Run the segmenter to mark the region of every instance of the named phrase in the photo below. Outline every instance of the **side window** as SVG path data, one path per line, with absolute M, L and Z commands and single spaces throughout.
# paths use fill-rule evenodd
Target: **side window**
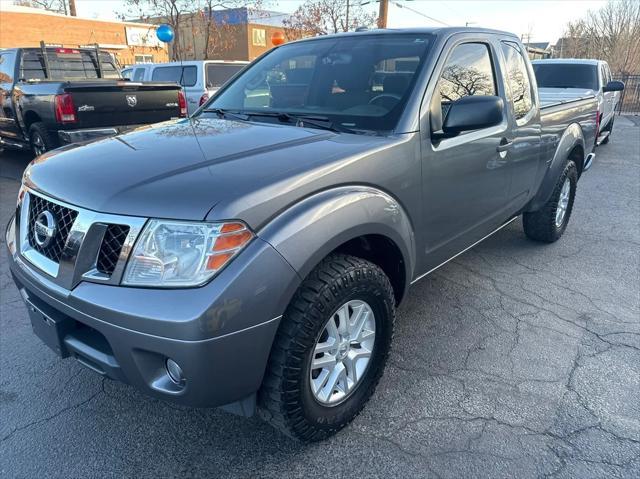
M 121 74 L 124 79 L 131 79 L 132 75 L 132 70 L 130 69 L 126 69 L 122 70 Z
M 442 104 L 442 117 L 445 118 L 451 104 L 463 97 L 476 95 L 489 96 L 495 96 L 497 91 L 495 81 L 495 77 L 488 45 L 481 43 L 467 43 L 456 46 L 447 61 L 438 83 Z
M 144 77 L 145 69 L 143 68 L 138 68 L 134 70 L 133 79 L 133 81 L 143 81 Z
M 183 86 L 190 87 L 195 85 L 197 81 L 197 70 L 195 66 L 186 66 L 181 68 L 180 66 L 169 66 L 165 67 L 159 67 L 154 70 L 152 76 L 152 81 L 167 81 L 179 83 Z
M 506 62 L 506 67 L 505 76 L 509 87 L 511 99 L 514 107 L 514 111 L 516 120 L 522 119 L 531 111 L 533 106 L 531 86 L 525 62 L 522 53 L 518 44 L 513 42 L 502 42 L 502 48 Z
M 0 54 L 0 83 L 14 83 L 15 57 L 15 53 L 11 52 Z

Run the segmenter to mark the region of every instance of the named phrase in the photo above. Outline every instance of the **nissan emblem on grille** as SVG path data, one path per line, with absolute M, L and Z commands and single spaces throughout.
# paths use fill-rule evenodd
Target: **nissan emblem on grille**
M 127 94 L 126 99 L 128 106 L 133 107 L 135 107 L 137 104 L 137 97 L 134 95 L 128 95 Z
M 39 214 L 34 225 L 35 229 L 34 239 L 38 245 L 43 248 L 47 247 L 55 236 L 57 227 L 56 220 L 53 214 L 47 210 L 45 210 Z

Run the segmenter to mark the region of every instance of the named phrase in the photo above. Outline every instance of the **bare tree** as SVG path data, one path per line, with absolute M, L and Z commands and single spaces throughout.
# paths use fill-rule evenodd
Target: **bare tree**
M 68 6 L 66 0 L 14 0 L 14 4 L 21 6 L 43 9 L 45 10 L 63 14 L 68 15 Z
M 233 48 L 238 37 L 234 33 L 238 26 L 233 23 L 229 15 L 225 14 L 225 10 L 243 7 L 247 8 L 249 12 L 261 12 L 263 1 L 259 0 L 251 2 L 240 0 L 124 0 L 128 10 L 119 16 L 123 19 L 134 18 L 153 23 L 166 23 L 174 29 L 174 39 L 170 46 L 171 60 L 183 60 L 193 58 L 211 59 L 221 55 Z
M 320 34 L 344 32 L 363 26 L 369 26 L 376 23 L 376 14 L 368 11 L 359 2 L 352 0 L 307 0 L 289 18 L 284 21 L 288 38 L 299 38 L 305 36 L 311 36 Z
M 556 53 L 562 57 L 585 58 L 596 58 L 606 60 L 614 73 L 627 74 L 640 73 L 640 3 L 636 0 L 610 0 L 605 6 L 595 11 L 589 11 L 585 18 L 569 23 L 566 28 L 564 36 L 556 48 Z

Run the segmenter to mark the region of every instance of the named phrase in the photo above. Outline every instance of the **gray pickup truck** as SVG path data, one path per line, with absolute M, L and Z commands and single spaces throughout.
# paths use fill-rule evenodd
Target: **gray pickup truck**
M 219 406 L 246 416 L 258 411 L 277 428 L 303 440 L 320 440 L 340 430 L 358 414 L 378 384 L 390 351 L 395 314 L 410 285 L 522 215 L 525 235 L 539 242 L 556 242 L 567 228 L 580 175 L 592 165 L 596 126 L 596 99 L 590 96 L 540 109 L 534 73 L 519 39 L 509 33 L 470 28 L 378 30 L 312 38 L 286 44 L 261 56 L 191 116 L 82 146 L 70 145 L 37 158 L 26 170 L 7 240 L 13 277 L 26 303 L 35 333 L 61 357 L 72 357 L 103 376 L 126 382 L 157 398 L 197 407 Z

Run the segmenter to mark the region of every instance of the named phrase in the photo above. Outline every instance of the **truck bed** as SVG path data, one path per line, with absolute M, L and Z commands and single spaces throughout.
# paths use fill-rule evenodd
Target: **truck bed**
M 541 109 L 549 108 L 557 105 L 575 102 L 591 98 L 595 98 L 595 91 L 587 89 L 565 88 L 539 88 L 538 91 L 541 105 Z

